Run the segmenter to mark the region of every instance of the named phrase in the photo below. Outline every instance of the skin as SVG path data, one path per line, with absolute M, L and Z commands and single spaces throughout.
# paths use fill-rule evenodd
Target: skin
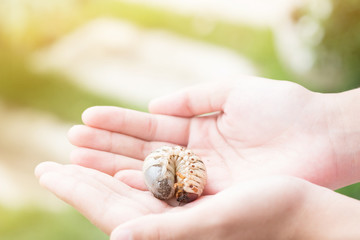
M 358 222 L 360 215 L 360 205 L 358 201 L 336 193 L 326 188 L 315 185 L 303 180 L 287 176 L 274 176 L 249 180 L 237 183 L 215 195 L 207 195 L 183 206 L 172 207 L 165 202 L 155 198 L 148 192 L 132 188 L 110 176 L 95 170 L 74 165 L 62 165 L 50 162 L 46 162 L 36 167 L 36 173 L 41 184 L 77 209 L 94 224 L 111 236 L 110 240 L 137 239 L 179 239 L 254 239 L 261 240 L 304 239 L 309 240 L 326 239 L 359 239 L 360 233 Z
M 249 77 L 241 81 L 196 86 L 151 102 L 149 106 L 150 114 L 114 107 L 94 107 L 85 111 L 83 115 L 84 125 L 74 126 L 69 132 L 69 141 L 79 148 L 72 153 L 71 161 L 76 164 L 96 169 L 111 175 L 138 189 L 146 189 L 143 183 L 141 169 L 143 159 L 153 150 L 164 145 L 172 144 L 186 146 L 194 151 L 205 162 L 209 178 L 204 194 L 214 194 L 230 186 L 236 182 L 255 177 L 279 174 L 292 175 L 329 188 L 334 189 L 359 181 L 359 150 L 344 146 L 344 142 L 350 142 L 354 145 L 358 144 L 357 136 L 345 141 L 348 137 L 341 133 L 344 128 L 342 120 L 335 120 L 343 116 L 341 104 L 336 103 L 336 95 L 314 93 L 294 83 Z M 217 111 L 221 112 L 215 115 L 199 117 L 199 115 Z
M 223 83 L 213 83 L 184 90 L 156 100 L 150 103 L 148 113 L 113 107 L 94 107 L 85 111 L 83 115 L 84 125 L 74 126 L 69 132 L 69 140 L 77 147 L 72 154 L 71 159 L 73 163 L 83 166 L 63 166 L 52 163 L 39 164 L 36 172 L 41 184 L 75 207 L 105 232 L 109 233 L 118 225 L 130 230 L 133 235 L 136 231 L 129 224 L 139 219 L 155 217 L 170 219 L 170 213 L 183 218 L 188 224 L 185 233 L 193 231 L 195 235 L 212 231 L 211 224 L 230 225 L 233 233 L 239 227 L 239 233 L 247 232 L 249 237 L 259 233 L 257 220 L 268 217 L 268 221 L 263 221 L 264 236 L 272 236 L 265 230 L 283 226 L 277 232 L 283 232 L 284 222 L 272 224 L 274 213 L 281 221 L 281 213 L 287 213 L 288 218 L 306 216 L 306 208 L 299 208 L 303 203 L 297 199 L 309 195 L 308 191 L 300 192 L 292 192 L 289 187 L 282 188 L 281 184 L 267 185 L 265 180 L 254 187 L 250 183 L 256 179 L 274 175 L 291 175 L 333 189 L 359 181 L 359 134 L 357 121 L 360 111 L 354 111 L 354 104 L 359 94 L 355 91 L 338 94 L 324 94 L 314 93 L 294 83 L 245 76 L 242 81 Z M 190 204 L 174 208 L 150 195 L 146 190 L 141 173 L 142 159 L 153 150 L 161 146 L 171 144 L 186 146 L 202 158 L 207 168 L 208 180 L 202 197 Z M 202 206 L 208 206 L 207 215 L 211 213 L 215 218 L 215 222 L 204 221 L 204 226 L 197 229 L 189 230 L 190 226 L 199 226 L 199 220 L 194 216 L 206 216 Z M 254 198 L 244 200 L 242 194 L 238 197 L 235 186 L 254 190 Z M 281 209 L 288 204 L 294 204 L 301 214 Z M 222 214 L 220 206 L 228 206 L 239 211 L 226 209 L 234 218 Z M 300 234 L 297 228 L 288 226 L 293 232 L 285 233 L 294 238 Z M 161 236 L 163 229 L 149 235 L 151 240 Z M 316 209 L 321 204 L 309 201 L 309 209 Z M 272 192 L 278 193 L 281 198 L 274 201 Z M 268 189 L 269 195 L 262 196 L 263 189 Z M 337 194 L 327 192 L 324 196 L 328 197 L 332 194 L 339 198 Z M 257 209 L 254 203 L 267 206 Z M 323 189 L 306 182 L 306 186 Z M 244 211 L 241 205 L 254 211 Z M 254 221 L 244 222 L 244 219 L 254 218 Z M 314 217 L 315 223 L 320 224 L 321 220 Z M 321 195 L 321 191 L 309 191 L 318 193 L 313 196 Z M 254 225 L 243 229 L 243 224 Z M 202 114 L 217 112 L 211 115 L 202 116 Z M 312 229 L 305 222 L 303 227 Z M 113 233 L 114 240 L 118 233 Z M 173 239 L 181 239 L 174 235 Z M 100 203 L 101 209 L 96 208 Z M 284 194 L 287 190 L 291 194 Z
M 277 176 L 251 180 L 236 184 L 216 195 L 203 198 L 197 205 L 183 211 L 170 211 L 163 214 L 149 215 L 128 222 L 115 229 L 111 235 L 111 240 L 134 239 L 226 239 L 248 239 L 265 240 L 274 239 L 278 240 L 289 239 L 323 240 L 332 239 L 358 239 L 360 235 L 358 224 L 360 213 L 360 202 L 335 193 L 330 190 L 299 179 L 283 176 Z

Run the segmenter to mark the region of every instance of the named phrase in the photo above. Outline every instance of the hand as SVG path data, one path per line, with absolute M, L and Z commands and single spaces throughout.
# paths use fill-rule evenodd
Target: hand
M 70 142 L 79 147 L 72 153 L 72 162 L 84 166 L 100 170 L 111 175 L 138 189 L 145 189 L 141 172 L 142 161 L 152 150 L 163 145 L 181 145 L 189 147 L 204 160 L 208 171 L 208 181 L 204 194 L 214 194 L 241 180 L 267 175 L 282 174 L 297 176 L 327 187 L 334 188 L 353 183 L 354 179 L 349 179 L 348 175 L 351 165 L 338 157 L 329 136 L 326 98 L 322 94 L 314 93 L 294 83 L 249 77 L 241 81 L 210 84 L 193 87 L 151 102 L 149 107 L 151 114 L 113 107 L 96 107 L 86 110 L 83 115 L 83 121 L 86 126 L 74 126 L 69 133 Z M 216 115 L 205 116 L 199 115 L 218 111 Z
M 180 207 L 172 207 L 165 202 L 154 198 L 149 192 L 134 189 L 108 175 L 95 170 L 73 165 L 61 165 L 56 163 L 46 162 L 41 164 L 36 168 L 35 173 L 39 180 L 40 184 L 77 209 L 95 225 L 108 234 L 116 227 L 120 225 L 116 232 L 124 228 L 133 232 L 135 239 L 145 239 L 145 235 L 149 239 L 170 239 L 173 235 L 177 239 L 199 239 L 200 235 L 204 239 L 215 238 L 229 235 L 229 230 L 232 234 L 251 231 L 250 225 L 254 224 L 253 228 L 258 227 L 259 221 L 264 223 L 270 221 L 269 226 L 263 226 L 264 233 L 269 232 L 271 228 L 284 223 L 281 214 L 295 212 L 298 205 L 304 198 L 292 193 L 303 190 L 299 187 L 295 189 L 290 181 L 282 181 L 278 178 L 252 181 L 241 183 L 218 194 L 199 198 L 198 200 Z M 242 226 L 243 230 L 236 230 L 237 226 Z M 209 229 L 219 229 L 215 231 Z
M 188 209 L 181 209 L 177 211 L 171 211 L 161 214 L 154 214 L 141 217 L 120 225 L 111 234 L 111 240 L 140 239 L 171 239 L 175 240 L 188 239 L 236 239 L 246 240 L 250 239 L 265 240 L 281 240 L 290 239 L 295 240 L 360 239 L 360 233 L 358 222 L 360 215 L 360 202 L 297 178 L 282 176 L 272 176 L 238 183 L 216 195 L 203 198 L 195 205 Z
M 61 199 L 74 207 L 95 225 L 107 234 L 110 234 L 115 227 L 125 222 L 145 215 L 166 212 L 172 208 L 165 202 L 157 199 L 149 192 L 141 191 L 130 187 L 118 180 L 110 176 L 99 171 L 75 165 L 63 165 L 52 162 L 45 162 L 38 165 L 35 170 L 35 175 L 38 177 L 40 184 L 52 192 Z
M 37 167 L 35 172 L 41 184 L 62 199 L 72 205 L 82 213 L 93 223 L 109 235 L 112 231 L 111 240 L 126 239 L 196 239 L 305 239 L 359 239 L 358 221 L 360 214 L 359 202 L 297 178 L 281 176 L 262 178 L 237 183 L 216 195 L 204 196 L 193 202 L 179 207 L 172 207 L 165 202 L 154 198 L 149 192 L 134 189 L 108 175 L 98 171 L 74 165 L 62 165 L 54 163 L 42 163 Z

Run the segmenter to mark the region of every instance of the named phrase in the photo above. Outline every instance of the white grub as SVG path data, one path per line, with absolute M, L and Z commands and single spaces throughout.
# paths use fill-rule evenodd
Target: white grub
M 163 146 L 149 154 L 144 160 L 143 169 L 145 183 L 149 190 L 156 197 L 162 200 L 166 200 L 170 199 L 175 195 L 178 202 L 183 203 L 187 203 L 196 200 L 202 193 L 206 183 L 207 178 L 205 165 L 201 159 L 190 150 L 180 146 L 171 147 L 169 146 Z

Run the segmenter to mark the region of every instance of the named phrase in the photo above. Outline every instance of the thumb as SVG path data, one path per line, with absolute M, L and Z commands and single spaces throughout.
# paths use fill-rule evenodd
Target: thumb
M 194 86 L 172 94 L 152 100 L 149 104 L 149 111 L 152 113 L 169 115 L 185 117 L 190 117 L 194 116 L 223 110 L 223 106 L 227 99 L 228 95 L 234 84 L 231 82 L 217 82 L 215 83 L 210 83 L 199 85 Z
M 195 230 L 193 229 L 201 230 L 198 228 L 193 228 L 199 223 L 198 220 L 187 215 L 189 214 L 176 212 L 177 213 L 154 214 L 148 215 L 128 222 L 121 225 L 114 229 L 110 236 L 110 240 L 141 240 L 145 239 L 149 240 L 168 239 L 200 239 L 195 237 L 201 233 L 192 232 Z

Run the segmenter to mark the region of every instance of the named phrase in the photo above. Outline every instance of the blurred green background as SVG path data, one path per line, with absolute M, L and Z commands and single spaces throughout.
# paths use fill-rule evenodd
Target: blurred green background
M 99 1 L 93 0 L 1 0 L 0 5 L 0 116 L 0 239 L 106 239 L 108 238 L 73 209 L 65 205 L 38 186 L 32 172 L 37 163 L 48 160 L 66 162 L 71 148 L 66 140 L 66 131 L 71 125 L 81 123 L 80 117 L 83 110 L 94 105 L 115 105 L 145 111 L 148 99 L 182 87 L 205 81 L 208 75 L 216 77 L 235 77 L 239 74 L 253 74 L 265 77 L 294 81 L 312 90 L 322 92 L 337 92 L 358 87 L 360 83 L 360 5 L 357 0 L 331 1 L 324 0 L 308 1 L 274 1 L 271 5 L 263 6 L 255 1 L 230 1 L 227 6 L 218 6 L 212 1 L 209 7 L 205 1 L 190 8 L 190 3 L 174 0 L 169 4 L 163 4 L 159 1 L 132 1 L 108 0 Z M 356 184 L 339 190 L 343 194 L 360 199 L 360 185 Z M 234 15 L 234 9 L 243 10 Z M 208 58 L 214 59 L 210 64 Z M 247 16 L 244 11 L 252 14 Z

